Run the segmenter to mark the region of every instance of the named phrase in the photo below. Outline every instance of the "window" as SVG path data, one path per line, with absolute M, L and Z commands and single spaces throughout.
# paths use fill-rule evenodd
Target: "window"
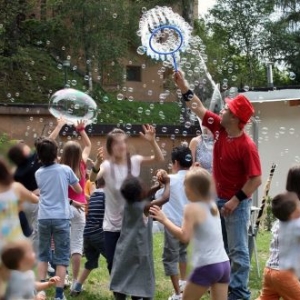
M 127 66 L 126 69 L 127 81 L 134 81 L 141 82 L 141 67 L 139 66 Z

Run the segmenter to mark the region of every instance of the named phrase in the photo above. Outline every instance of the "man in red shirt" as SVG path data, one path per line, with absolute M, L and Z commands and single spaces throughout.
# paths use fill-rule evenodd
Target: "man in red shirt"
M 250 292 L 247 287 L 248 283 L 250 267 L 250 262 L 248 246 L 248 225 L 250 216 L 251 198 L 252 194 L 261 185 L 261 168 L 260 161 L 256 145 L 243 129 L 246 124 L 254 113 L 254 109 L 248 99 L 243 95 L 239 95 L 233 99 L 226 100 L 226 104 L 219 116 L 206 109 L 200 100 L 188 87 L 182 73 L 178 71 L 174 76 L 175 82 L 181 91 L 183 99 L 187 102 L 188 107 L 202 120 L 202 124 L 208 128 L 213 132 L 215 141 L 213 156 L 213 172 L 217 193 L 217 203 L 222 215 L 223 238 L 225 247 L 228 248 L 228 252 L 231 262 L 231 275 L 229 287 L 230 292 L 228 300 L 250 300 Z

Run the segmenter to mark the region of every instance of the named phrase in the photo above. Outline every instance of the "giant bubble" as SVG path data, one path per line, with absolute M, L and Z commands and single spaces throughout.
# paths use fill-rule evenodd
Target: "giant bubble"
M 90 96 L 83 92 L 71 88 L 67 88 L 58 91 L 53 94 L 50 99 L 49 104 L 49 110 L 52 115 L 57 118 L 64 117 L 68 123 L 76 125 L 77 121 L 84 120 L 86 123 L 86 125 L 91 124 L 97 117 L 97 106 L 94 100 Z

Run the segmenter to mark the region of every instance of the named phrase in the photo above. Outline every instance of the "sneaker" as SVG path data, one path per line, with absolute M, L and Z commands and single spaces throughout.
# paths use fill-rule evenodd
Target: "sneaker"
M 69 275 L 66 275 L 65 278 L 64 284 L 64 288 L 66 288 L 70 286 L 70 284 Z
M 79 290 L 73 289 L 70 291 L 70 296 L 75 297 L 79 296 L 82 291 L 83 290 Z
M 55 273 L 55 269 L 53 268 L 52 267 L 50 263 L 48 261 L 48 265 L 47 269 L 48 273 Z
M 182 295 L 178 295 L 174 294 L 172 296 L 167 299 L 169 300 L 182 300 Z
M 179 285 L 181 294 L 183 292 L 186 285 L 187 281 L 183 280 L 179 280 Z

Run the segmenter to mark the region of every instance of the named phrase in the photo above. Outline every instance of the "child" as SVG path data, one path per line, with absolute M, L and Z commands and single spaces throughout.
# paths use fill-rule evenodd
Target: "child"
M 144 133 L 140 132 L 140 136 L 149 143 L 149 145 L 153 150 L 153 155 L 149 156 L 134 155 L 130 156 L 127 142 L 128 136 L 123 130 L 117 128 L 108 133 L 106 141 L 106 145 L 107 159 L 103 160 L 103 148 L 100 148 L 90 176 L 90 181 L 103 177 L 105 181 L 105 189 L 106 200 L 105 213 L 103 225 L 105 240 L 105 245 L 109 272 L 111 271 L 116 244 L 120 236 L 125 201 L 120 192 L 120 188 L 124 180 L 128 175 L 139 176 L 141 165 L 152 164 L 155 162 L 160 162 L 164 160 L 163 154 L 156 141 L 156 132 L 154 127 L 150 125 L 144 125 L 143 127 Z
M 111 279 L 110 288 L 114 293 L 116 300 L 125 300 L 127 295 L 131 295 L 132 299 L 142 299 L 144 300 L 153 299 L 154 295 L 155 285 L 152 242 L 152 220 L 147 218 L 144 213 L 148 214 L 149 200 L 147 200 L 157 189 L 157 187 L 153 189 L 146 195 L 143 185 L 139 179 L 135 177 L 129 177 L 123 181 L 121 188 L 121 192 L 126 201 L 122 225 L 121 234 L 117 244 L 111 275 Z M 167 176 L 163 178 L 165 186 L 164 192 L 160 199 L 154 200 L 157 205 L 162 205 L 168 200 L 169 194 L 169 180 Z
M 98 267 L 98 263 L 100 254 L 106 258 L 104 241 L 103 226 L 102 228 L 104 215 L 105 205 L 105 195 L 103 191 L 103 188 L 105 184 L 104 180 L 105 179 L 101 178 L 96 181 L 96 189 L 90 198 L 89 203 L 89 209 L 86 218 L 86 224 L 84 230 L 84 252 L 87 260 L 85 264 L 85 268 L 82 273 L 78 280 L 71 289 L 71 296 L 76 296 L 80 294 L 82 290 L 82 286 L 84 282 L 87 278 L 92 270 Z
M 16 165 L 16 169 L 14 173 L 14 180 L 21 183 L 26 188 L 30 191 L 38 194 L 38 189 L 37 184 L 35 178 L 35 172 L 39 169 L 41 165 L 37 158 L 36 151 L 32 151 L 28 145 L 23 142 L 25 141 L 20 141 L 10 148 L 7 155 L 11 162 Z M 30 203 L 24 203 L 21 210 L 19 214 L 20 219 L 22 228 L 24 233 L 27 237 L 31 236 L 30 237 L 33 242 L 34 250 L 37 254 L 38 250 L 38 238 L 37 227 L 38 205 L 33 205 Z M 61 118 L 57 120 L 57 125 L 50 135 L 49 138 L 55 139 L 66 122 L 65 118 Z
M 279 220 L 276 220 L 273 225 L 272 230 L 272 239 L 270 245 L 270 255 L 265 267 L 264 271 L 263 282 L 262 290 L 260 296 L 255 300 L 278 300 L 282 297 L 284 299 L 300 299 L 300 284 L 298 279 L 296 275 L 292 272 L 288 270 L 279 270 L 279 243 L 278 239 L 279 225 Z M 300 165 L 297 165 L 289 169 L 286 185 L 286 190 L 290 192 L 295 192 L 300 198 Z
M 210 294 L 212 299 L 227 300 L 228 294 L 228 287 L 230 276 L 230 263 L 224 247 L 222 236 L 221 223 L 218 209 L 212 198 L 211 190 L 212 180 L 209 172 L 199 167 L 195 167 L 188 171 L 185 177 L 184 186 L 185 192 L 190 202 L 185 207 L 182 227 L 178 226 L 168 219 L 166 215 L 156 206 L 150 208 L 150 213 L 160 222 L 165 226 L 172 235 L 184 243 L 188 243 L 191 239 L 193 244 L 192 261 L 193 270 L 184 290 L 182 299 L 187 300 L 198 300 L 210 287 Z
M 78 194 L 69 186 L 68 195 L 69 199 L 76 201 L 84 205 L 87 205 L 86 197 L 84 191 L 86 176 L 86 164 L 91 151 L 91 142 L 85 130 L 85 125 L 84 121 L 80 121 L 75 128 L 80 135 L 85 148 L 82 149 L 80 144 L 76 141 L 69 141 L 64 145 L 60 163 L 67 165 L 70 167 L 79 179 L 79 183 L 82 189 L 82 192 Z M 80 264 L 82 256 L 83 244 L 83 234 L 85 223 L 85 213 L 72 206 L 72 211 L 73 215 L 71 219 L 71 246 L 70 244 L 71 256 L 73 282 L 71 286 L 71 290 L 73 289 L 75 283 L 78 278 L 80 269 Z
M 4 247 L 6 243 L 22 239 L 25 239 L 20 223 L 18 215 L 20 209 L 20 205 L 25 202 L 35 203 L 36 206 L 38 202 L 38 197 L 29 191 L 21 184 L 13 181 L 13 177 L 3 159 L 0 158 L 0 251 Z M 8 272 L 5 267 L 2 265 L 0 260 L 0 299 L 4 292 L 4 285 L 3 283 L 7 281 Z
M 24 241 L 15 242 L 7 244 L 4 248 L 2 252 L 1 259 L 6 268 L 10 270 L 9 282 L 6 290 L 5 299 L 11 300 L 28 299 L 45 299 L 45 297 L 41 292 L 40 296 L 37 292 L 48 288 L 54 285 L 61 280 L 58 276 L 50 278 L 48 282 L 40 283 L 42 282 L 35 282 L 35 276 L 32 270 L 34 266 L 35 262 L 35 254 L 32 246 L 30 242 L 26 240 L 22 240 Z
M 163 208 L 163 210 L 166 215 L 172 222 L 178 226 L 182 225 L 184 206 L 189 203 L 184 190 L 184 179 L 186 174 L 192 163 L 192 154 L 190 149 L 186 146 L 181 145 L 173 149 L 171 154 L 172 166 L 172 170 L 174 174 L 170 175 L 170 196 L 169 201 Z M 186 282 L 187 254 L 187 244 L 181 242 L 175 238 L 171 232 L 166 228 L 164 232 L 164 240 L 163 263 L 166 276 L 170 276 L 175 293 L 168 300 L 174 300 L 181 299 L 181 292 L 183 289 Z M 179 273 L 178 270 L 178 264 L 179 266 Z
M 45 138 L 40 140 L 37 146 L 37 155 L 43 166 L 35 173 L 36 182 L 40 191 L 40 200 L 38 218 L 39 256 L 38 271 L 38 276 L 41 281 L 45 281 L 47 273 L 47 264 L 49 260 L 49 256 L 51 245 L 51 236 L 53 237 L 55 248 L 53 262 L 56 266 L 56 274 L 61 278 L 60 282 L 56 283 L 56 291 L 54 300 L 58 300 L 65 299 L 63 292 L 64 282 L 66 273 L 66 269 L 69 264 L 70 242 L 70 214 L 71 216 L 70 204 L 74 203 L 68 199 L 68 185 L 72 186 L 77 193 L 81 193 L 82 189 L 78 182 L 78 179 L 70 167 L 56 163 L 57 157 L 57 143 L 49 138 Z
M 300 284 L 298 280 L 300 277 L 300 256 L 299 252 L 300 242 L 300 202 L 296 193 L 292 192 L 285 192 L 274 197 L 271 204 L 273 214 L 279 221 L 278 241 L 279 247 L 279 269 L 285 274 L 284 282 L 288 284 L 278 293 L 285 299 L 300 299 Z

